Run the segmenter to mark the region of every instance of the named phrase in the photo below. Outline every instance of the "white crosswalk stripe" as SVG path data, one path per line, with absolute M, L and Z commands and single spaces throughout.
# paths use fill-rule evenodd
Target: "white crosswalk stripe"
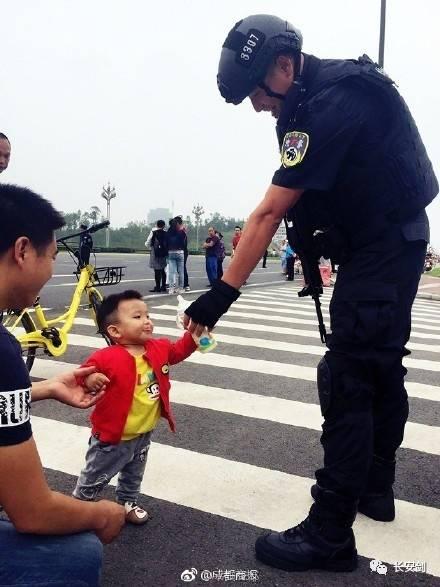
M 227 315 L 220 320 L 214 333 L 218 343 L 216 351 L 206 354 L 195 353 L 186 361 L 201 379 L 196 383 L 180 375 L 172 384 L 172 402 L 177 406 L 194 408 L 207 416 L 212 413 L 218 419 L 232 415 L 240 418 L 250 430 L 257 430 L 260 425 L 270 426 L 289 436 L 301 431 L 315 435 L 318 443 L 322 420 L 316 392 L 299 397 L 266 395 L 263 389 L 247 389 L 244 382 L 251 377 L 270 378 L 282 389 L 314 389 L 316 366 L 326 347 L 320 344 L 312 300 L 298 300 L 295 289 L 283 285 L 245 291 Z M 221 457 L 183 446 L 172 446 L 162 442 L 153 442 L 142 490 L 148 496 L 258 527 L 281 530 L 302 520 L 311 503 L 309 491 L 313 478 L 275 469 L 269 460 L 265 465 L 251 464 L 226 453 Z M 430 459 L 432 463 L 440 454 L 440 426 L 432 424 L 431 415 L 437 410 L 440 397 L 440 341 L 440 306 L 416 300 L 413 315 L 413 332 L 407 346 L 414 354 L 403 360 L 409 371 L 406 386 L 411 402 L 418 402 L 416 412 L 410 414 L 402 446 L 407 460 Z M 428 573 L 440 577 L 439 541 L 440 510 L 433 496 L 425 501 L 396 499 L 396 521 L 390 524 L 376 523 L 360 514 L 354 524 L 359 555 L 392 563 L 399 560 L 426 560 Z M 33 428 L 44 467 L 70 475 L 77 475 L 82 467 L 89 431 L 69 421 L 57 421 L 48 416 L 33 416 Z M 103 339 L 96 334 L 96 328 L 90 318 L 78 317 L 69 339 L 68 353 L 60 359 L 37 358 L 32 373 L 35 378 L 51 377 L 77 365 L 95 349 L 104 346 Z M 174 338 L 181 334 L 175 323 L 176 306 L 158 301 L 151 309 L 156 335 Z M 322 299 L 324 319 L 329 326 L 328 306 L 331 292 L 326 291 Z M 237 385 L 228 385 L 228 378 L 232 373 Z M 204 381 L 209 373 L 214 384 Z

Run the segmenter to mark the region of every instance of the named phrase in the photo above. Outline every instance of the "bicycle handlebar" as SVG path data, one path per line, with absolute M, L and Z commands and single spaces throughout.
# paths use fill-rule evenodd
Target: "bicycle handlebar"
M 109 226 L 111 221 L 107 220 L 106 221 L 93 225 L 86 229 L 76 233 L 68 235 L 64 237 L 57 238 L 57 242 L 63 242 L 69 239 L 89 233 L 93 233 L 98 231 Z
M 107 220 L 105 221 L 104 221 L 95 225 L 93 225 L 86 230 L 90 233 L 93 233 L 98 231 L 109 226 L 111 221 Z

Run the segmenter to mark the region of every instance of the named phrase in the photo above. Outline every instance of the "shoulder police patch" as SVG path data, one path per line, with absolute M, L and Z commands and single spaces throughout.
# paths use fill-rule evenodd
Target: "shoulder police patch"
M 309 136 L 305 133 L 297 131 L 287 132 L 284 138 L 281 153 L 281 162 L 284 168 L 292 167 L 300 163 L 303 159 L 307 150 L 309 142 Z

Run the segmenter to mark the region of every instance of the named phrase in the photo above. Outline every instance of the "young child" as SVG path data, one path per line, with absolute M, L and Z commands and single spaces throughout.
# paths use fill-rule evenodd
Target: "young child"
M 181 362 L 195 351 L 197 347 L 190 333 L 186 332 L 177 342 L 166 339 L 153 339 L 153 324 L 149 316 L 147 307 L 139 292 L 129 290 L 106 297 L 99 308 L 97 319 L 100 331 L 107 333 L 114 344 L 92 354 L 84 364 L 96 366 L 97 371 L 84 379 L 85 386 L 92 392 L 97 392 L 105 386 L 106 392 L 103 398 L 97 403 L 91 416 L 92 432 L 86 457 L 86 462 L 73 493 L 74 497 L 84 500 L 94 500 L 115 475 L 119 474 L 116 490 L 117 501 L 125 506 L 127 521 L 136 524 L 145 524 L 149 517 L 148 512 L 137 504 L 152 432 L 161 416 L 167 419 L 171 430 L 175 431 L 175 423 L 171 410 L 169 396 L 169 366 Z

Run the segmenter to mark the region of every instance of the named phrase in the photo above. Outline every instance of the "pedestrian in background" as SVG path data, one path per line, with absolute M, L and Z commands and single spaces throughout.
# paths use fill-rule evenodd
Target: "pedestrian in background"
M 177 226 L 179 229 L 184 231 L 185 236 L 184 261 L 184 289 L 186 292 L 190 291 L 189 279 L 188 275 L 187 266 L 187 262 L 189 254 L 188 249 L 188 234 L 187 225 L 183 223 L 182 216 L 176 216 L 175 218 Z
M 287 276 L 285 280 L 290 281 L 294 280 L 294 272 L 295 254 L 293 249 L 289 243 L 287 243 L 286 250 L 285 249 L 286 268 L 286 272 Z
M 237 225 L 234 229 L 234 235 L 232 239 L 232 243 L 231 258 L 233 258 L 236 249 L 240 240 L 242 232 L 242 228 L 241 227 Z
M 214 232 L 219 239 L 217 253 L 217 278 L 220 279 L 223 275 L 223 262 L 226 256 L 226 255 L 223 237 L 222 233 L 218 231 Z
M 181 225 L 176 218 L 170 219 L 169 228 L 167 233 L 168 241 L 169 286 L 169 292 L 180 294 L 184 287 L 184 252 L 187 245 L 187 236 Z
M 218 259 L 219 239 L 213 226 L 208 228 L 208 236 L 202 246 L 205 250 L 206 260 L 205 258 L 206 271 L 209 283 L 212 286 L 217 279 L 218 273 Z
M 155 287 L 148 291 L 155 293 L 166 292 L 166 273 L 165 269 L 167 265 L 168 243 L 167 232 L 164 230 L 165 226 L 165 220 L 158 220 L 155 228 L 152 229 L 145 243 L 145 247 L 150 247 L 150 266 L 154 271 L 155 283 Z
M 11 146 L 10 142 L 8 138 L 4 133 L 0 132 L 0 173 L 6 170 L 9 164 L 11 151 Z
M 287 275 L 287 259 L 286 252 L 288 244 L 286 239 L 284 239 L 281 244 L 280 248 L 279 249 L 281 265 L 281 270 L 283 275 Z

